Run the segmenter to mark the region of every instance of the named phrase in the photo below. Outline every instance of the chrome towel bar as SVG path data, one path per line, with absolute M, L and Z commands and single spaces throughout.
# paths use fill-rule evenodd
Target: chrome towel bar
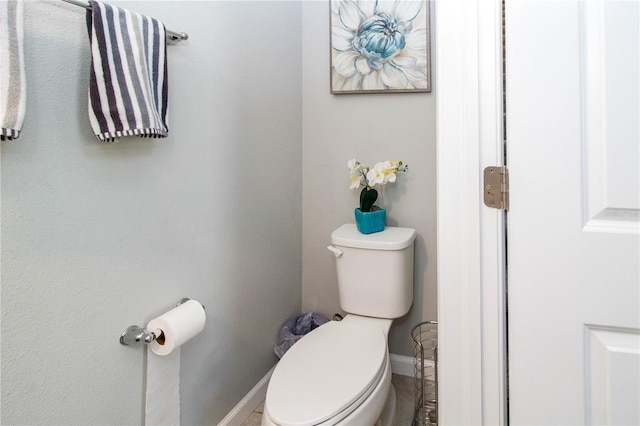
M 188 34 L 183 32 L 179 33 L 172 31 L 166 29 L 167 38 L 173 41 L 183 41 L 188 39 Z M 91 11 L 91 7 L 88 3 L 76 0 L 62 0 L 70 4 L 82 7 Z

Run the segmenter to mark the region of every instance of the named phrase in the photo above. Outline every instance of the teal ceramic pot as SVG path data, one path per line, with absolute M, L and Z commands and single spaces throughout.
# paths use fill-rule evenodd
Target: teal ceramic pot
M 386 216 L 386 210 L 384 209 L 373 210 L 369 212 L 362 212 L 359 208 L 355 208 L 355 217 L 358 231 L 364 234 L 369 234 L 383 231 L 385 226 Z

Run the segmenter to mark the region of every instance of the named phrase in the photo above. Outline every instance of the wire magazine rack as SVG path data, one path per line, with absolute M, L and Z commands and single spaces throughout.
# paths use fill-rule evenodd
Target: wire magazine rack
M 414 364 L 414 386 L 415 406 L 414 415 L 412 426 L 430 426 L 438 424 L 438 341 L 437 333 L 438 325 L 437 321 L 426 321 L 418 324 L 412 329 L 411 334 L 413 342 Z

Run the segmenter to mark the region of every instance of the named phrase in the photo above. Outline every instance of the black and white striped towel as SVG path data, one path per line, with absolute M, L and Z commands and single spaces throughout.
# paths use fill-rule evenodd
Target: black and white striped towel
M 168 90 L 165 28 L 162 22 L 146 16 L 97 1 L 90 0 L 91 9 L 87 13 L 87 21 L 92 57 L 92 62 L 89 87 L 89 114 L 91 125 L 99 141 L 113 141 L 118 137 L 135 135 L 143 137 L 166 137 L 168 133 L 167 118 L 167 98 Z
M 0 0 L 0 140 L 13 140 L 19 137 L 24 122 L 26 102 L 26 84 L 24 64 L 23 39 L 24 35 L 23 24 L 23 0 Z

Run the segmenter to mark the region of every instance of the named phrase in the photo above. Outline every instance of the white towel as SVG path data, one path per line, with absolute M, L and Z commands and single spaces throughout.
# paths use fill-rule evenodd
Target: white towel
M 23 43 L 24 36 L 23 21 L 23 0 L 0 0 L 0 136 L 0 140 L 13 140 L 19 137 L 24 122 L 26 99 L 26 81 L 25 77 Z
M 89 90 L 89 115 L 91 125 L 97 138 L 102 141 L 113 141 L 118 137 L 135 135 L 145 137 L 166 137 L 168 133 L 167 118 L 167 99 L 168 89 L 166 51 L 166 31 L 162 22 L 140 14 L 96 1 L 90 0 L 91 9 L 87 13 L 87 20 L 92 56 Z

